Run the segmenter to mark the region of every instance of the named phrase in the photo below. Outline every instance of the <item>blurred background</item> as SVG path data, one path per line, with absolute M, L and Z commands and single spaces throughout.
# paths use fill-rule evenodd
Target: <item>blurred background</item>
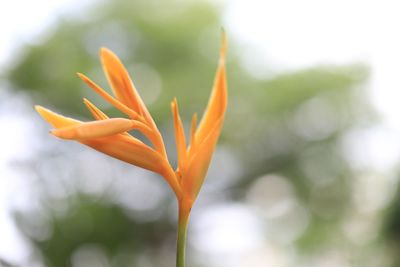
M 84 1 L 17 0 L 0 2 L 0 266 L 59 267 L 174 267 L 177 207 L 172 193 L 161 177 L 96 152 L 77 143 L 59 140 L 48 134 L 49 126 L 34 112 L 33 105 L 39 104 L 66 115 L 85 120 L 91 120 L 81 100 L 85 96 L 113 117 L 121 115 L 83 84 L 74 73 L 83 72 L 109 90 L 98 57 L 99 48 L 105 46 L 116 52 L 126 65 L 138 89 L 164 136 L 170 156 L 175 163 L 174 138 L 169 103 L 177 96 L 186 130 L 193 112 L 203 113 L 212 84 L 217 62 L 221 27 L 225 27 L 230 43 L 228 61 L 229 105 L 224 129 L 204 186 L 193 209 L 188 233 L 187 266 L 198 267 L 347 267 L 352 266 L 391 267 L 400 266 L 400 193 L 398 189 L 400 156 L 399 47 L 400 6 L 397 1 L 338 0 L 334 1 L 306 0 L 230 1 L 156 0 L 98 0 Z

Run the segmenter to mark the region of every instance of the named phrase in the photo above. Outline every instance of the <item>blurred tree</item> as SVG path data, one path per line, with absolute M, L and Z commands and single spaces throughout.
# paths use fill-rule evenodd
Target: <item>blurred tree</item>
M 399 252 L 400 248 L 400 196 L 400 190 L 397 190 L 394 200 L 390 206 L 386 209 L 385 218 L 384 224 L 382 225 L 383 237 L 383 241 L 388 241 L 386 245 L 387 245 L 389 252 L 387 257 L 393 257 L 393 263 L 389 266 L 394 267 L 400 267 L 400 256 Z
M 355 175 L 340 147 L 343 136 L 350 129 L 369 120 L 370 111 L 359 88 L 367 78 L 368 71 L 363 65 L 339 66 L 322 66 L 277 76 L 271 79 L 255 79 L 241 67 L 238 52 L 233 43 L 229 54 L 228 71 L 230 104 L 221 144 L 237 159 L 240 177 L 227 183 L 224 193 L 229 201 L 247 201 L 259 178 L 272 173 L 285 178 L 294 188 L 296 199 L 307 212 L 309 222 L 304 231 L 295 241 L 298 248 L 307 253 L 318 253 L 324 246 L 329 247 L 338 237 L 347 239 L 336 227 L 350 211 L 351 178 Z M 158 1 L 152 0 L 128 1 L 118 0 L 97 3 L 81 17 L 63 18 L 40 44 L 27 46 L 20 60 L 9 73 L 9 79 L 15 88 L 30 91 L 35 102 L 67 114 L 85 117 L 89 115 L 79 99 L 83 96 L 93 99 L 96 104 L 105 103 L 73 75 L 78 71 L 86 74 L 102 86 L 107 82 L 101 73 L 97 52 L 101 46 L 109 47 L 122 57 L 151 112 L 166 135 L 166 142 L 172 144 L 169 103 L 175 95 L 179 99 L 184 121 L 188 122 L 193 112 L 201 112 L 211 87 L 216 64 L 221 21 L 219 9 L 205 1 Z M 174 229 L 169 227 L 167 217 L 155 224 L 142 224 L 125 215 L 123 208 L 116 205 L 99 202 L 79 196 L 71 196 L 72 202 L 67 213 L 51 220 L 52 235 L 48 239 L 39 241 L 32 238 L 48 267 L 71 266 L 71 258 L 84 244 L 97 243 L 105 252 L 106 256 L 112 258 L 127 247 L 138 257 L 141 252 L 151 250 L 150 255 L 155 255 L 161 239 L 167 239 L 175 234 Z M 117 114 L 108 106 L 99 104 L 111 116 Z M 111 266 L 128 266 L 128 261 L 121 260 Z M 160 253 L 151 260 L 162 266 Z M 82 233 L 89 221 L 92 226 L 90 233 Z M 29 224 L 29 220 L 22 215 L 21 225 Z M 66 237 L 63 229 L 68 229 L 71 236 Z M 166 209 L 168 202 L 163 202 L 161 208 Z M 230 165 L 218 166 L 223 170 Z
M 119 0 L 115 1 L 106 1 L 86 12 L 84 21 L 74 17 L 62 19 L 57 27 L 42 44 L 26 47 L 25 55 L 10 73 L 10 81 L 18 88 L 32 91 L 36 101 L 46 102 L 64 111 L 73 112 L 84 117 L 89 114 L 79 100 L 84 95 L 90 95 L 90 91 L 83 82 L 75 76 L 76 72 L 86 73 L 101 84 L 105 86 L 105 77 L 100 71 L 98 52 L 100 47 L 105 46 L 111 49 L 121 57 L 128 68 L 145 101 L 149 103 L 156 118 L 165 120 L 169 114 L 164 112 L 171 100 L 171 95 L 183 95 L 180 93 L 190 91 L 191 98 L 190 103 L 196 103 L 200 98 L 203 102 L 190 109 L 203 107 L 212 81 L 216 64 L 219 30 L 221 26 L 216 8 L 205 2 L 190 1 L 184 2 L 175 0 L 163 1 L 148 0 L 130 1 Z M 182 102 L 189 103 L 187 98 L 182 98 Z M 214 39 L 215 43 L 208 40 Z M 182 103 L 182 107 L 188 106 Z
M 69 204 L 66 212 L 62 214 L 52 213 L 47 223 L 50 227 L 51 237 L 45 239 L 38 237 L 36 232 L 32 235 L 30 220 L 31 214 L 15 214 L 22 231 L 29 236 L 41 253 L 47 266 L 51 267 L 84 266 L 98 266 L 98 260 L 92 258 L 104 256 L 114 266 L 127 267 L 136 265 L 135 259 L 151 247 L 155 256 L 159 245 L 168 232 L 174 231 L 174 227 L 162 221 L 158 222 L 144 223 L 136 221 L 126 213 L 124 209 L 103 198 L 97 198 L 87 195 L 78 194 L 64 200 Z M 158 266 L 168 266 L 168 260 L 165 265 Z

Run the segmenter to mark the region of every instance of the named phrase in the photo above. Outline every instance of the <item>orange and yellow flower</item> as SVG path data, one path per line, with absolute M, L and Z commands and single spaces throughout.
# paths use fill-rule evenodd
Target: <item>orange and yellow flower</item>
M 113 92 L 112 96 L 83 74 L 78 73 L 79 77 L 91 88 L 108 102 L 127 116 L 127 118 L 110 118 L 88 100 L 84 99 L 84 103 L 95 119 L 95 121 L 85 122 L 62 116 L 40 106 L 35 107 L 41 116 L 55 128 L 50 132 L 59 138 L 77 141 L 110 156 L 154 172 L 163 176 L 174 192 L 179 202 L 180 208 L 189 213 L 203 183 L 221 130 L 227 105 L 227 87 L 225 69 L 226 39 L 223 35 L 221 47 L 219 62 L 213 87 L 206 110 L 198 126 L 196 113 L 193 117 L 190 135 L 190 142 L 186 141 L 176 98 L 171 102 L 171 106 L 174 124 L 178 162 L 178 167 L 174 170 L 168 159 L 162 136 L 148 110 L 142 100 L 129 76 L 127 71 L 117 56 L 105 47 L 101 49 L 100 54 L 103 68 Z M 151 147 L 129 134 L 130 129 L 140 131 L 151 143 Z

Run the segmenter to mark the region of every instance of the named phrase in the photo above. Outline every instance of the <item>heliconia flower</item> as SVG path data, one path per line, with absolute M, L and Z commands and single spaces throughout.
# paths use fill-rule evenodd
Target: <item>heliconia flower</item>
M 191 208 L 199 192 L 204 180 L 221 131 L 227 105 L 227 86 L 225 70 L 225 58 L 227 46 L 226 38 L 223 33 L 221 45 L 219 61 L 213 87 L 206 110 L 198 126 L 197 125 L 197 114 L 193 115 L 189 143 L 185 139 L 185 135 L 176 98 L 170 103 L 173 117 L 177 150 L 178 165 L 175 171 L 168 160 L 162 136 L 149 112 L 137 91 L 125 68 L 117 56 L 105 47 L 100 50 L 100 55 L 104 71 L 111 87 L 114 96 L 110 95 L 99 86 L 83 74 L 78 73 L 79 77 L 91 88 L 108 102 L 127 116 L 129 118 L 110 118 L 88 100 L 84 99 L 84 103 L 96 121 L 84 122 L 60 115 L 40 106 L 34 106 L 38 112 L 54 129 L 49 132 L 62 139 L 75 140 L 110 156 L 162 175 L 175 193 L 179 204 L 179 216 L 178 253 L 177 262 L 178 266 L 184 266 L 184 247 L 187 222 Z M 151 143 L 151 147 L 129 134 L 130 129 L 140 131 Z
M 121 160 L 157 173 L 163 176 L 177 196 L 178 200 L 185 200 L 190 207 L 196 198 L 206 175 L 222 126 L 227 105 L 227 88 L 225 70 L 226 39 L 223 35 L 220 51 L 220 57 L 215 79 L 208 105 L 200 122 L 197 127 L 197 114 L 193 115 L 190 137 L 190 143 L 186 141 L 176 98 L 171 103 L 177 149 L 178 165 L 175 171 L 168 160 L 163 139 L 153 119 L 137 91 L 125 68 L 117 56 L 105 47 L 100 50 L 100 55 L 104 71 L 107 77 L 114 96 L 110 95 L 99 86 L 83 74 L 78 73 L 79 77 L 91 88 L 108 102 L 125 114 L 129 118 L 110 118 L 87 99 L 82 100 L 95 119 L 95 121 L 85 122 L 62 116 L 40 106 L 35 107 L 41 116 L 55 128 L 50 133 L 62 139 L 74 140 L 91 147 L 99 151 Z M 129 134 L 130 129 L 139 131 L 148 138 L 152 146 L 146 144 Z

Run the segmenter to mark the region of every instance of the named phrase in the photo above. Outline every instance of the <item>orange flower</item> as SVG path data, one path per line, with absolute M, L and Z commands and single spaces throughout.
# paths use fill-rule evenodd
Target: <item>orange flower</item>
M 41 116 L 55 128 L 50 133 L 62 139 L 74 140 L 91 147 L 110 156 L 157 173 L 163 176 L 174 192 L 182 209 L 188 214 L 198 194 L 207 172 L 213 152 L 220 134 L 227 105 L 227 87 L 225 73 L 225 57 L 227 44 L 225 36 L 223 36 L 220 52 L 220 57 L 213 88 L 206 110 L 198 127 L 197 126 L 197 114 L 193 115 L 189 146 L 186 141 L 184 131 L 178 109 L 177 99 L 172 100 L 171 107 L 173 116 L 178 158 L 178 166 L 175 171 L 169 162 L 166 152 L 163 139 L 152 117 L 143 102 L 122 63 L 114 53 L 105 48 L 101 49 L 100 54 L 104 70 L 112 89 L 114 96 L 109 94 L 83 74 L 78 73 L 79 77 L 91 88 L 111 104 L 125 114 L 129 118 L 110 118 L 106 115 L 87 99 L 83 101 L 96 121 L 84 122 L 62 116 L 40 106 L 35 107 Z M 129 134 L 130 129 L 139 131 L 151 141 L 152 146 L 147 145 Z

